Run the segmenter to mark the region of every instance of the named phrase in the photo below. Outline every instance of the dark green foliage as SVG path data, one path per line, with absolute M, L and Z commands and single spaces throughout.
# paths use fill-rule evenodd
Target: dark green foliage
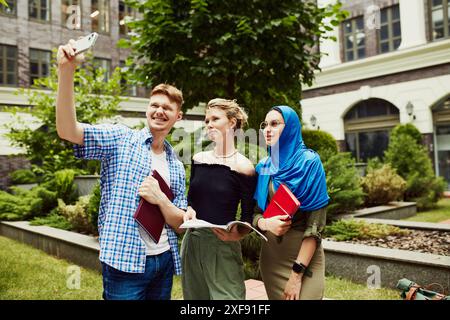
M 406 123 L 408 124 L 401 124 L 396 126 L 392 131 L 390 135 L 390 139 L 394 138 L 395 139 L 400 135 L 407 135 L 411 137 L 412 137 L 416 144 L 421 145 L 422 143 L 422 135 L 418 129 L 412 124 L 410 123 Z
M 78 196 L 78 192 L 76 184 L 74 182 L 74 178 L 77 171 L 70 169 L 64 169 L 53 173 L 51 180 L 50 180 L 43 184 L 45 187 L 56 192 L 57 194 L 57 198 L 62 199 L 66 203 L 71 204 L 77 201 Z
M 37 178 L 35 174 L 32 170 L 28 169 L 20 169 L 15 171 L 10 174 L 11 183 L 14 184 L 30 184 L 35 183 L 37 182 Z
M 143 14 L 144 19 L 127 24 L 136 33 L 128 39 L 122 39 L 118 45 L 133 49 L 126 63 L 137 82 L 149 88 L 161 82 L 171 83 L 182 89 L 185 94 L 185 108 L 189 108 L 215 97 L 236 99 L 249 113 L 250 127 L 257 128 L 267 110 L 273 105 L 286 104 L 296 107 L 301 93 L 301 83 L 311 84 L 314 77 L 314 71 L 319 69 L 320 52 L 311 49 L 319 44 L 319 39 L 328 38 L 326 32 L 332 28 L 323 24 L 326 17 L 334 25 L 338 25 L 341 20 L 345 18 L 346 13 L 340 10 L 341 3 L 319 9 L 313 1 L 299 1 L 295 0 L 279 1 L 255 0 L 251 1 L 223 0 L 151 0 L 144 1 L 130 0 L 129 3 Z
M 245 279 L 261 279 L 259 268 L 259 258 L 262 242 L 263 241 L 255 232 L 251 232 L 251 233 L 247 235 L 240 241 L 244 264 Z
M 28 215 L 31 210 L 30 203 L 29 199 L 22 197 L 15 196 L 4 191 L 0 191 L 0 220 L 14 221 L 15 220 L 22 220 L 24 216 Z
M 377 157 L 369 159 L 368 158 L 366 170 L 368 172 L 371 170 L 381 169 L 383 166 L 383 162 Z
M 30 221 L 30 225 L 44 225 L 60 229 L 67 230 L 69 231 L 73 229 L 73 226 L 65 217 L 58 214 L 56 209 L 54 209 L 48 216 L 42 217 L 37 217 Z
M 431 161 L 424 146 L 417 142 L 417 138 L 405 133 L 406 132 L 414 132 L 409 125 L 408 130 L 400 129 L 404 125 L 400 125 L 394 129 L 395 134 L 390 136 L 390 142 L 388 148 L 385 153 L 385 161 L 389 163 L 396 169 L 398 174 L 407 182 L 406 190 L 404 196 L 406 201 L 416 201 L 418 210 L 424 210 L 435 207 L 438 200 L 441 198 L 446 187 L 446 184 L 442 177 L 436 177 L 433 168 Z
M 89 219 L 89 221 L 91 224 L 96 235 L 97 233 L 98 235 L 98 218 L 100 203 L 101 198 L 100 185 L 98 182 L 94 187 L 93 189 L 93 193 L 89 201 L 87 211 Z
M 398 227 L 390 225 L 370 223 L 366 222 L 363 220 L 350 220 L 342 219 L 332 223 L 331 225 L 325 227 L 324 237 L 331 237 L 338 241 L 343 241 L 356 239 L 384 238 L 390 235 L 405 235 L 410 232 L 407 230 L 401 229 Z
M 333 155 L 339 152 L 338 150 L 336 142 L 333 136 L 327 132 L 318 130 L 312 130 L 304 129 L 302 132 L 303 139 L 306 146 L 311 149 L 317 152 L 321 157 L 322 162 L 326 161 L 325 157 Z
M 244 267 L 244 275 L 246 280 L 251 279 L 262 280 L 260 272 L 259 263 L 251 260 L 245 257 L 243 257 Z
M 262 241 L 260 236 L 258 236 L 255 232 L 251 232 L 251 233 L 247 235 L 240 241 L 243 255 L 244 256 L 253 261 L 257 261 L 259 258 L 259 256 L 261 248 Z
M 13 187 L 12 190 L 15 194 L 10 194 L 0 190 L 0 220 L 26 220 L 38 216 L 46 215 L 50 210 L 56 206 L 56 193 L 48 190 L 41 186 L 37 186 L 30 190 L 26 190 Z
M 53 56 L 51 72 L 49 77 L 36 80 L 35 86 L 49 88 L 43 95 L 41 91 L 32 91 L 28 89 L 20 89 L 20 94 L 28 96 L 28 104 L 34 106 L 28 109 L 20 108 L 6 108 L 5 111 L 13 112 L 17 118 L 6 126 L 9 131 L 7 135 L 14 145 L 25 149 L 26 156 L 32 164 L 33 171 L 39 176 L 44 176 L 53 172 L 67 168 L 77 169 L 94 174 L 99 168 L 98 161 L 86 161 L 74 158 L 73 144 L 59 138 L 56 129 L 56 116 L 55 111 L 57 87 L 58 80 L 57 76 L 56 63 Z M 117 68 L 108 82 L 103 81 L 105 70 L 93 67 L 91 61 L 93 55 L 88 55 L 85 64 L 75 72 L 75 103 L 78 122 L 94 124 L 105 118 L 110 118 L 117 114 L 119 104 L 121 100 L 120 95 L 121 91 L 120 84 L 120 72 Z M 33 116 L 41 124 L 38 129 L 29 126 L 29 122 L 18 113 L 26 112 Z
M 360 185 L 360 177 L 354 163 L 354 159 L 352 159 L 350 153 L 338 153 L 334 155 L 324 155 L 329 159 L 323 163 L 325 169 L 328 193 L 331 199 L 327 209 L 328 216 L 335 214 L 344 213 L 348 211 L 353 211 L 363 204 L 364 200 L 364 193 Z
M 30 204 L 32 204 L 34 200 L 38 199 L 42 200 L 39 206 L 35 206 L 31 205 L 31 212 L 32 216 L 43 216 L 49 213 L 57 204 L 57 192 L 49 190 L 41 186 L 37 186 L 30 191 L 28 198 L 33 199 Z
M 68 169 L 55 172 L 50 180 L 29 190 L 22 189 L 17 187 L 11 187 L 12 194 L 4 192 L 0 192 L 0 220 L 27 220 L 36 217 L 45 216 L 58 205 L 57 200 L 58 198 L 73 204 L 78 199 L 78 194 L 74 180 L 75 171 Z

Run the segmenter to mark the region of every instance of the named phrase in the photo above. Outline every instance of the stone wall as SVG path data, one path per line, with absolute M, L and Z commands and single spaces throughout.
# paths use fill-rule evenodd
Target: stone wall
M 5 190 L 10 184 L 9 174 L 14 171 L 18 169 L 30 168 L 30 164 L 28 160 L 23 156 L 5 155 L 0 155 L 0 189 Z

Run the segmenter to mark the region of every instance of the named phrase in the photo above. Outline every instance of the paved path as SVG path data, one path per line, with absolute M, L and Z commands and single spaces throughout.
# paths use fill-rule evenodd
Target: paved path
M 245 281 L 246 289 L 246 300 L 268 300 L 268 299 L 263 282 L 258 280 L 253 279 L 249 279 Z M 324 296 L 323 300 L 331 300 L 333 299 L 325 298 Z
M 250 279 L 245 281 L 246 289 L 246 300 L 268 300 L 268 299 L 263 282 L 254 279 Z

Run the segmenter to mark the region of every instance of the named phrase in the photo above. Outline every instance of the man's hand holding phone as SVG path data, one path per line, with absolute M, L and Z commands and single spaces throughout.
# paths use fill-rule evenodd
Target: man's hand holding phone
M 74 45 L 76 41 L 72 39 L 65 45 L 59 46 L 57 54 L 57 61 L 58 69 L 69 69 L 73 71 L 75 70 L 77 66 L 83 62 L 85 58 L 83 53 L 79 54 L 75 54 Z
M 70 39 L 67 45 L 59 46 L 57 54 L 57 63 L 59 69 L 63 69 L 68 68 L 73 71 L 75 70 L 77 66 L 83 62 L 85 58 L 83 53 L 92 47 L 95 43 L 98 37 L 98 33 L 92 33 L 84 37 L 80 37 L 77 41 Z

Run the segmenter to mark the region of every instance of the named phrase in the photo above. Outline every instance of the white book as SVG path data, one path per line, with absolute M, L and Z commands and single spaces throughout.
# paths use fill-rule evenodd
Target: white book
M 235 220 L 237 221 L 232 221 L 228 223 L 225 225 L 221 225 L 213 224 L 204 220 L 198 219 L 191 219 L 181 224 L 179 228 L 187 229 L 190 228 L 218 228 L 230 231 L 232 227 L 233 226 L 237 224 L 251 229 L 253 230 L 266 241 L 268 241 L 267 237 L 265 236 L 250 224 L 251 223 Z

